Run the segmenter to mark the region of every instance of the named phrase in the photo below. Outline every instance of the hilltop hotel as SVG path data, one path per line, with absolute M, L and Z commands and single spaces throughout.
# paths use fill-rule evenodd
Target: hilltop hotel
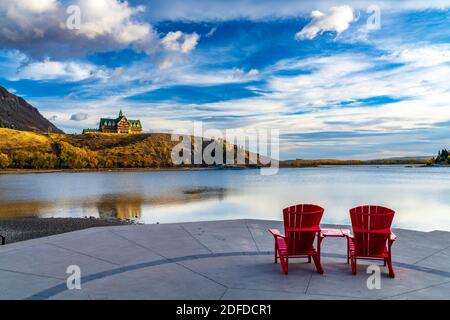
M 127 119 L 123 113 L 121 109 L 119 115 L 117 119 L 101 118 L 100 120 L 99 129 L 84 129 L 82 134 L 93 133 L 99 133 L 97 132 L 106 133 L 118 133 L 133 134 L 142 133 L 142 126 L 140 120 L 131 120 Z

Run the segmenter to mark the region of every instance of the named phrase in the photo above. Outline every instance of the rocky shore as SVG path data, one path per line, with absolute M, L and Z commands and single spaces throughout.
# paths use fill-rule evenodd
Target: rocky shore
M 0 236 L 4 236 L 6 244 L 37 238 L 74 231 L 94 227 L 124 225 L 133 224 L 133 222 L 114 219 L 81 218 L 21 218 L 19 219 L 0 219 Z

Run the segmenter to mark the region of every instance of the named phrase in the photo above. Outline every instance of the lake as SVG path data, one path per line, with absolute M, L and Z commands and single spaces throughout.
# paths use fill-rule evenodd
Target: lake
M 0 175 L 0 217 L 6 218 L 21 217 L 116 217 L 136 220 L 143 223 L 160 223 L 247 218 L 259 219 L 282 220 L 281 208 L 298 203 L 314 203 L 326 208 L 322 223 L 341 224 L 350 224 L 348 209 L 361 204 L 377 204 L 389 207 L 397 211 L 394 221 L 394 227 L 427 231 L 436 230 L 450 231 L 450 168 L 441 167 L 369 166 L 330 166 L 317 168 L 280 169 L 278 174 L 271 176 L 261 176 L 258 169 L 232 170 L 158 171 L 126 172 L 95 172 L 73 173 L 67 172 L 32 174 L 12 174 Z

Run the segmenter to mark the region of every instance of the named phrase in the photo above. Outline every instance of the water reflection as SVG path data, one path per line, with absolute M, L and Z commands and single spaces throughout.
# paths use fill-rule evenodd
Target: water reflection
M 50 174 L 0 175 L 0 217 L 92 217 L 131 219 L 144 223 L 157 223 L 234 219 L 259 219 L 280 220 L 282 208 L 297 203 L 317 203 L 326 208 L 322 223 L 350 224 L 348 209 L 354 206 L 365 204 L 378 204 L 393 208 L 397 212 L 394 221 L 395 227 L 422 230 L 450 230 L 450 168 L 407 168 L 399 166 L 378 167 L 330 167 L 295 169 L 282 169 L 276 176 L 260 176 L 258 170 L 231 170 L 139 172 L 54 173 Z
M 41 212 L 50 209 L 54 204 L 44 201 L 26 201 L 22 202 L 18 201 L 3 201 L 0 206 L 0 218 L 18 218 L 35 217 L 39 217 Z
M 150 215 L 152 210 L 157 210 L 154 208 L 177 206 L 181 205 L 186 206 L 193 203 L 201 203 L 208 200 L 217 201 L 221 201 L 234 192 L 230 189 L 206 187 L 196 187 L 194 188 L 188 188 L 176 189 L 169 193 L 165 193 L 154 195 L 147 195 L 139 193 L 112 193 L 103 195 L 98 198 L 94 197 L 85 199 L 64 199 L 57 201 L 28 201 L 24 200 L 8 201 L 3 201 L 0 207 L 0 218 L 51 217 L 63 217 L 67 216 L 78 217 L 96 217 L 104 219 L 110 219 L 115 218 L 123 220 L 131 220 L 139 222 L 142 217 L 144 206 Z M 146 217 L 147 222 L 151 217 Z
M 123 220 L 134 220 L 138 221 L 142 214 L 142 205 L 143 201 L 141 197 L 135 197 L 124 195 L 125 196 L 112 195 L 108 195 L 100 199 L 100 200 L 97 204 L 98 213 L 100 218 L 105 219 L 117 218 Z
M 142 216 L 142 206 L 149 207 L 183 205 L 188 205 L 192 203 L 210 200 L 223 200 L 231 191 L 224 188 L 212 188 L 205 187 L 201 188 L 191 188 L 174 190 L 171 194 L 161 194 L 157 196 L 149 197 L 145 197 L 140 194 L 132 193 L 128 193 L 108 194 L 101 197 L 99 201 L 95 205 L 98 210 L 98 216 L 105 219 L 116 218 L 126 220 L 140 221 Z M 91 203 L 84 201 L 83 207 L 88 207 Z

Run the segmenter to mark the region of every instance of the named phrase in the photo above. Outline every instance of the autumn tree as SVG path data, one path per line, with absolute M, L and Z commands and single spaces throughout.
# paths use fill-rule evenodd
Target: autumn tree
M 68 143 L 60 140 L 57 144 L 59 151 L 59 157 L 61 162 L 61 166 L 66 168 L 73 169 L 94 168 L 98 168 L 98 160 L 97 155 L 95 152 L 83 148 L 75 147 Z
M 9 167 L 11 165 L 11 161 L 8 155 L 3 153 L 0 153 L 0 169 L 3 169 Z

